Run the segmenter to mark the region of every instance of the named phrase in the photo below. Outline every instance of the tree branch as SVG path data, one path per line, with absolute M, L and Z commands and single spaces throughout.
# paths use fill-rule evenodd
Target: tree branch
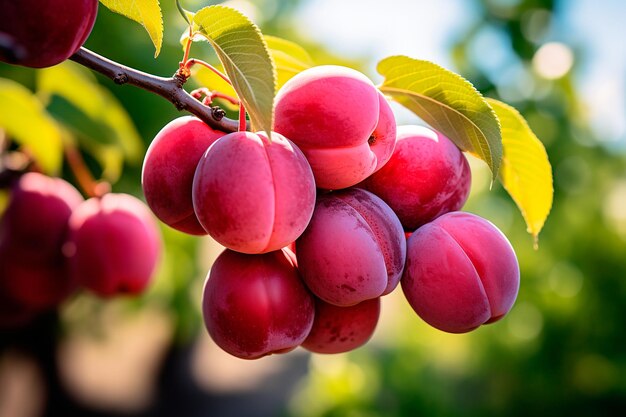
M 229 132 L 234 132 L 238 130 L 238 121 L 225 117 L 224 111 L 218 107 L 208 107 L 190 95 L 183 87 L 186 80 L 184 77 L 176 75 L 170 78 L 160 77 L 125 66 L 95 53 L 82 46 L 70 59 L 109 78 L 119 85 L 130 84 L 159 95 L 172 102 L 178 110 L 185 110 L 193 114 L 214 129 Z

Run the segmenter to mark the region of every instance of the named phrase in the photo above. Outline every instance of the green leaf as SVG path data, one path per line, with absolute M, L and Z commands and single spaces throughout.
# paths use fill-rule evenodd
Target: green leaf
M 267 35 L 263 35 L 269 49 L 270 54 L 275 64 L 277 72 L 277 90 L 281 88 L 284 84 L 287 81 L 298 73 L 313 66 L 314 64 L 312 59 L 305 49 L 293 42 L 280 38 Z
M 38 91 L 51 105 L 51 109 L 61 120 L 67 128 L 84 138 L 88 138 L 100 144 L 112 144 L 119 149 L 131 164 L 140 164 L 143 157 L 144 145 L 130 117 L 119 101 L 108 90 L 97 83 L 95 78 L 91 72 L 72 62 L 66 60 L 63 64 L 39 70 L 37 76 Z M 54 100 L 55 96 L 63 100 Z M 80 118 L 76 118 L 76 114 L 80 114 Z M 72 116 L 71 111 L 77 112 Z M 95 151 L 100 147 L 93 147 Z
M 46 111 L 42 104 L 32 92 L 14 81 L 0 78 L 0 128 L 5 130 L 10 137 L 25 148 L 32 156 L 44 172 L 53 175 L 59 172 L 62 164 L 63 154 L 62 132 L 55 122 Z
M 493 110 L 481 94 L 473 87 L 471 83 L 460 76 L 433 63 L 404 56 L 391 56 L 379 62 L 377 71 L 386 78 L 380 87 L 381 91 L 412 111 L 428 124 L 448 137 L 461 149 L 474 154 L 486 162 L 494 175 L 498 172 L 502 156 L 502 146 L 500 128 L 497 118 Z
M 213 47 L 227 74 L 239 98 L 243 103 L 249 115 L 253 130 L 262 130 L 270 132 L 273 124 L 273 105 L 276 86 L 276 71 L 265 42 L 258 27 L 238 11 L 228 7 L 214 5 L 199 10 L 194 17 L 194 22 L 197 26 L 199 33 L 206 37 Z
M 163 37 L 163 23 L 160 5 L 158 0 L 99 0 L 102 4 L 112 11 L 122 15 L 141 24 L 147 31 L 155 48 L 155 58 L 159 55 L 161 49 Z
M 533 235 L 536 241 L 551 209 L 553 201 L 553 180 L 550 162 L 544 146 L 531 130 L 523 116 L 513 107 L 494 99 L 487 99 L 499 119 L 502 131 L 503 147 L 503 156 L 500 171 L 500 180 L 519 208 L 526 222 L 528 232 Z

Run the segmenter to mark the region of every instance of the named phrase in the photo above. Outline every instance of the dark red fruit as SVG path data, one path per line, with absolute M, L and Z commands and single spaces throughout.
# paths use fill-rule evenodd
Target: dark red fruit
M 199 161 L 209 146 L 227 133 L 214 130 L 197 118 L 190 116 L 183 116 L 168 123 L 156 136 L 152 142 L 145 156 L 142 172 L 142 185 L 144 194 L 149 207 L 160 220 L 170 226 L 180 231 L 195 235 L 203 235 L 208 234 L 200 224 L 194 212 L 192 197 L 192 187 L 194 175 Z
M 21 177 L 12 189 L 9 203 L 0 222 L 0 291 L 9 299 L 32 310 L 41 310 L 56 306 L 76 289 L 76 282 L 67 275 L 61 250 L 67 231 L 69 218 L 73 210 L 81 204 L 83 198 L 73 186 L 62 179 L 52 178 L 36 173 L 27 173 Z
M 382 199 L 394 210 L 404 227 L 411 231 L 445 213 L 461 209 L 468 197 L 471 183 L 471 173 L 468 162 L 463 154 L 450 139 L 431 129 L 421 126 L 399 126 L 397 130 L 397 142 L 391 159 L 378 171 L 364 181 L 359 186 L 371 191 Z
M 303 342 L 310 330 L 314 319 L 314 299 L 301 281 L 292 256 L 281 250 L 261 255 L 248 255 L 226 249 L 217 259 L 213 265 L 205 284 L 203 300 L 203 314 L 206 327 L 210 335 L 217 345 L 227 352 L 242 359 L 255 359 L 274 353 L 282 353 L 292 350 Z
M 315 301 L 315 319 L 311 331 L 302 345 L 307 350 L 318 353 L 341 353 L 353 350 L 365 344 L 372 336 L 376 327 L 380 313 L 380 298 L 374 298 L 349 307 L 341 307 L 329 304 L 319 299 Z
M 0 61 L 30 67 L 41 68 L 55 65 L 67 59 L 81 47 L 89 35 L 94 24 L 97 14 L 98 0 L 0 0 Z

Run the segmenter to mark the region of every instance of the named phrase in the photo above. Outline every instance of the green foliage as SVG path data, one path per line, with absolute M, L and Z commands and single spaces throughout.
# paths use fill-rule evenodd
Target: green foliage
M 80 140 L 82 145 L 97 159 L 103 168 L 105 179 L 114 182 L 120 177 L 123 161 L 137 166 L 141 163 L 145 149 L 137 131 L 123 106 L 107 89 L 99 85 L 90 71 L 70 61 L 38 71 L 37 76 L 38 95 L 48 104 L 48 111 Z
M 273 123 L 273 104 L 276 87 L 276 71 L 265 42 L 258 27 L 242 14 L 231 8 L 220 6 L 210 6 L 202 9 L 194 15 L 193 23 L 197 26 L 197 31 L 208 39 L 215 50 L 239 98 L 244 105 L 250 117 L 253 129 L 271 132 Z
M 127 17 L 141 24 L 146 29 L 155 48 L 155 57 L 158 56 L 161 50 L 163 38 L 163 20 L 159 0 L 100 0 L 100 2 L 112 11 Z
M 493 110 L 478 91 L 466 79 L 433 63 L 404 56 L 391 56 L 380 61 L 377 68 L 378 72 L 386 78 L 380 87 L 381 91 L 412 111 L 435 129 L 443 133 L 463 150 L 475 154 L 487 163 L 494 175 L 498 172 L 502 155 L 502 147 L 499 123 Z

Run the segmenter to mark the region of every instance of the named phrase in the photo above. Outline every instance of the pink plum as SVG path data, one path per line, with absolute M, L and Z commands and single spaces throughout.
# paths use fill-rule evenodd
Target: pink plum
M 380 313 L 380 298 L 374 298 L 352 306 L 341 307 L 329 304 L 319 299 L 315 300 L 315 318 L 312 329 L 302 345 L 307 350 L 318 353 L 341 353 L 353 350 L 363 345 L 371 338 L 377 325 Z
M 296 242 L 296 252 L 299 266 L 303 279 L 309 288 L 316 296 L 329 303 L 340 306 L 348 306 L 389 293 L 396 287 L 400 279 L 405 261 L 406 241 L 401 224 L 391 209 L 379 198 L 367 191 L 356 188 L 320 195 L 311 222 L 303 234 Z
M 315 187 L 314 178 L 307 160 L 297 146 L 280 134 L 273 133 L 271 143 L 265 133 L 235 132 L 222 137 L 207 150 L 198 164 L 193 183 L 193 202 L 196 215 L 202 226 L 216 241 L 230 249 L 244 253 L 265 253 L 280 249 L 297 239 L 306 227 L 312 215 L 315 202 Z
M 156 224 L 145 204 L 133 196 L 125 194 L 107 194 L 102 197 L 88 199 L 76 209 L 70 218 L 68 239 L 63 250 L 68 259 L 70 271 L 81 284 L 100 296 L 107 297 L 119 294 L 138 294 L 146 288 L 155 269 L 161 250 L 161 238 Z
M 356 184 L 383 166 L 392 154 L 395 142 L 396 130 L 394 115 L 386 100 L 367 77 L 359 72 L 349 68 L 338 66 L 317 66 L 301 72 L 289 80 L 277 93 L 275 104 L 275 130 L 289 138 L 301 148 L 311 165 L 317 186 L 326 189 L 342 189 Z
M 426 127 L 418 126 L 400 126 L 397 130 L 397 143 L 393 154 L 387 164 L 359 185 L 380 197 L 394 210 L 405 228 L 412 230 L 447 212 L 459 210 L 468 198 L 471 181 L 471 174 L 468 162 L 460 150 L 447 137 Z
M 501 231 L 488 221 L 473 214 L 461 212 L 450 212 L 416 230 L 408 240 L 406 265 L 402 281 L 402 289 L 410 305 L 422 319 L 434 327 L 447 332 L 456 333 L 468 332 L 484 324 L 499 320 L 511 309 L 519 289 L 519 267 L 513 248 Z
M 175 119 L 167 124 L 156 136 L 152 142 L 145 156 L 142 172 L 142 187 L 148 205 L 156 216 L 163 222 L 180 231 L 195 235 L 203 235 L 207 233 L 198 221 L 193 210 L 192 193 L 192 184 L 195 171 L 200 159 L 209 146 L 227 133 L 214 130 L 196 117 L 186 116 Z
M 255 359 L 274 353 L 282 353 L 290 351 L 302 343 L 308 334 L 313 323 L 315 311 L 313 298 L 301 281 L 293 258 L 282 250 L 260 255 L 243 254 L 226 249 L 217 259 L 212 267 L 204 287 L 203 304 L 203 314 L 206 327 L 210 335 L 217 345 L 230 354 L 243 359 Z

